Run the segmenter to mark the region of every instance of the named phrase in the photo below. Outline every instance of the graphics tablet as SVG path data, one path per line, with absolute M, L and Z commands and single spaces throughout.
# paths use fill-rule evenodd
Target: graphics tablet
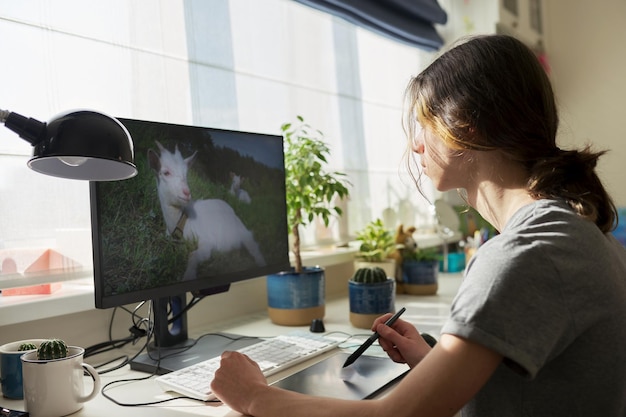
M 316 396 L 355 400 L 372 398 L 384 389 L 401 378 L 410 370 L 406 364 L 399 364 L 386 357 L 377 357 L 364 355 L 360 357 L 351 365 L 342 371 L 342 367 L 349 354 L 339 353 L 274 383 L 273 386 L 310 395 Z

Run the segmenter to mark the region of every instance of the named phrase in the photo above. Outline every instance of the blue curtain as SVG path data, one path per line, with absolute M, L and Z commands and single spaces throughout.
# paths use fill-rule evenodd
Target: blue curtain
M 447 14 L 439 5 L 436 0 L 294 0 L 300 3 L 342 18 L 352 23 L 393 39 L 428 51 L 438 50 L 444 44 L 443 40 L 434 27 L 434 23 L 445 24 L 447 20 Z

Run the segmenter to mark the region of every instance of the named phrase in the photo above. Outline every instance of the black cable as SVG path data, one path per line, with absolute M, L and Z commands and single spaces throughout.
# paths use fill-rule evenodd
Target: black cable
M 126 379 L 111 381 L 102 387 L 101 392 L 103 396 L 117 405 L 126 407 L 145 406 L 154 405 L 180 399 L 188 399 L 204 403 L 216 403 L 222 401 L 216 400 L 209 400 L 205 401 L 186 396 L 179 396 L 150 402 L 134 403 L 123 403 L 115 399 L 106 393 L 106 389 L 110 386 L 116 383 L 141 381 L 149 379 L 156 375 L 158 372 L 160 361 L 167 358 L 181 353 L 192 348 L 204 337 L 213 336 L 218 336 L 233 341 L 235 341 L 252 338 L 253 339 L 259 337 L 249 336 L 239 336 L 235 337 L 220 333 L 207 333 L 200 336 L 189 345 L 173 348 L 157 348 L 158 357 L 156 358 L 152 356 L 150 350 L 147 351 L 149 357 L 157 363 L 152 373 L 147 376 L 134 379 Z M 173 350 L 172 352 L 161 356 L 161 350 Z
M 202 401 L 188 396 L 178 396 L 155 401 L 135 403 L 124 403 L 115 399 L 106 392 L 106 389 L 116 383 L 141 381 L 149 379 L 156 375 L 159 369 L 160 360 L 172 355 L 177 354 L 182 352 L 173 352 L 172 354 L 161 357 L 159 353 L 159 359 L 151 358 L 150 351 L 148 348 L 147 352 L 149 357 L 157 362 L 153 372 L 145 377 L 112 381 L 104 385 L 101 389 L 101 394 L 106 398 L 118 406 L 133 407 L 155 405 L 180 399 L 187 399 L 204 403 L 211 402 L 219 402 L 219 400 Z M 143 348 L 132 358 L 127 360 L 120 365 L 112 369 L 118 369 L 129 363 L 142 353 L 146 349 L 151 338 L 151 335 L 149 335 Z M 195 343 L 187 347 L 189 348 L 195 345 Z M 109 372 L 110 370 L 105 371 Z
M 103 396 L 117 405 L 127 407 L 134 407 L 155 405 L 180 399 L 187 399 L 204 403 L 220 403 L 221 401 L 216 399 L 205 401 L 186 396 L 178 396 L 150 402 L 124 403 L 115 399 L 106 392 L 107 388 L 117 383 L 128 382 L 136 382 L 149 379 L 158 374 L 159 365 L 161 360 L 174 355 L 179 354 L 191 348 L 197 344 L 200 339 L 211 336 L 218 336 L 230 340 L 234 342 L 239 340 L 248 339 L 268 339 L 275 336 L 258 337 L 260 336 L 231 336 L 227 334 L 219 333 L 205 333 L 197 338 L 190 345 L 174 348 L 156 348 L 158 356 L 157 358 L 152 357 L 150 349 L 147 355 L 153 360 L 157 362 L 153 372 L 149 375 L 139 378 L 118 380 L 109 382 L 100 389 Z M 361 336 L 359 335 L 352 335 L 348 333 L 339 331 L 325 333 L 324 336 L 328 336 L 334 334 L 340 334 L 345 336 L 345 339 L 339 343 L 344 343 L 351 338 Z M 161 356 L 161 350 L 174 350 L 171 352 Z
M 115 399 L 109 395 L 106 391 L 106 389 L 114 384 L 118 383 L 127 382 L 134 382 L 146 380 L 150 378 L 156 374 L 154 373 L 147 376 L 139 378 L 131 379 L 124 379 L 120 380 L 112 381 L 104 385 L 101 390 L 101 394 L 106 398 L 111 401 L 115 404 L 119 406 L 129 407 L 133 407 L 155 405 L 176 400 L 182 399 L 186 399 L 200 402 L 204 403 L 217 402 L 221 402 L 218 400 L 212 400 L 204 401 L 193 398 L 192 397 L 184 396 L 173 397 L 155 401 L 135 403 L 124 403 Z
M 141 349 L 131 358 L 125 355 L 99 365 L 98 367 L 105 366 L 119 360 L 123 361 L 116 366 L 105 370 L 98 370 L 99 375 L 124 367 L 138 357 L 145 350 L 149 357 L 157 363 L 152 374 L 140 378 L 116 380 L 105 384 L 101 389 L 101 394 L 116 405 L 128 407 L 146 406 L 159 404 L 180 399 L 188 399 L 204 403 L 211 402 L 219 402 L 219 400 L 204 401 L 186 396 L 179 396 L 155 401 L 135 403 L 124 403 L 115 399 L 107 393 L 107 389 L 116 383 L 141 381 L 149 379 L 156 375 L 160 367 L 161 360 L 184 352 L 194 347 L 202 337 L 217 336 L 234 341 L 250 338 L 258 338 L 260 337 L 242 336 L 233 337 L 222 333 L 206 333 L 197 338 L 190 344 L 182 347 L 166 348 L 156 347 L 157 357 L 153 357 L 154 350 L 147 349 L 154 333 L 150 318 L 141 318 L 137 316 L 137 312 L 144 303 L 140 303 L 132 312 L 124 307 L 120 307 L 131 315 L 133 324 L 129 330 L 131 335 L 122 339 L 112 340 L 112 329 L 117 307 L 113 310 L 109 326 L 109 341 L 100 343 L 89 347 L 87 356 L 91 356 L 118 348 L 132 342 L 134 344 L 138 340 L 145 337 L 145 342 Z M 177 315 L 168 321 L 171 323 L 179 318 L 199 302 L 204 297 L 195 297 Z M 339 333 L 347 336 L 343 343 L 352 336 L 344 332 L 332 332 L 326 334 Z M 147 330 L 140 328 L 147 324 Z M 150 307 L 149 317 L 152 312 Z M 165 355 L 161 354 L 163 349 Z
M 121 348 L 129 343 L 136 341 L 139 337 L 132 335 L 127 338 L 107 341 L 96 344 L 89 347 L 85 348 L 84 358 L 85 358 L 116 349 Z
M 94 369 L 98 369 L 115 362 L 122 360 L 125 365 L 129 359 L 128 355 L 122 355 L 102 363 L 101 364 L 93 365 Z M 105 373 L 110 371 L 108 370 L 104 370 L 106 371 L 102 371 L 102 373 Z M 99 374 L 101 373 L 100 371 Z
M 168 320 L 168 324 L 171 324 L 178 320 L 200 301 L 205 297 L 201 296 L 194 296 L 186 306 L 177 314 L 173 317 L 169 319 Z
M 148 337 L 145 343 L 139 351 L 133 356 L 129 358 L 127 357 L 129 356 L 123 356 L 119 358 L 125 358 L 125 360 L 121 363 L 114 367 L 103 370 L 97 371 L 101 375 L 119 369 L 129 364 L 145 351 L 143 350 L 150 351 L 146 348 L 148 348 L 150 337 Z
M 157 358 L 152 356 L 155 350 L 147 349 L 153 336 L 152 313 L 152 307 L 150 303 L 148 318 L 138 317 L 137 312 L 145 303 L 141 302 L 132 312 L 124 307 L 120 307 L 131 315 L 133 324 L 129 330 L 131 335 L 122 339 L 112 340 L 112 329 L 117 307 L 113 310 L 109 326 L 109 341 L 94 345 L 86 350 L 85 357 L 105 352 L 122 347 L 129 343 L 134 343 L 145 336 L 146 340 L 142 348 L 131 358 L 126 355 L 119 357 L 99 365 L 101 367 L 112 363 L 118 360 L 123 360 L 117 366 L 97 372 L 102 374 L 122 368 L 134 360 L 145 350 L 149 358 L 155 361 L 156 365 L 153 372 L 145 377 L 112 381 L 104 385 L 101 389 L 101 394 L 110 401 L 119 406 L 132 407 L 156 405 L 180 399 L 187 399 L 204 403 L 221 401 L 217 400 L 202 401 L 188 396 L 178 396 L 155 401 L 134 403 L 124 403 L 115 399 L 107 393 L 107 389 L 117 383 L 143 381 L 151 378 L 157 374 L 160 367 L 161 360 L 184 352 L 194 347 L 202 337 L 217 336 L 235 341 L 250 338 L 264 338 L 260 337 L 240 336 L 234 337 L 221 333 L 206 333 L 194 340 L 191 344 L 180 347 L 166 348 L 156 347 Z M 175 316 L 168 320 L 168 324 L 174 322 L 185 314 L 200 301 L 205 297 L 194 296 L 190 302 Z M 328 332 L 324 335 L 341 334 L 347 337 L 340 344 L 344 343 L 352 338 L 362 336 L 357 334 L 353 335 L 343 332 Z M 432 346 L 437 341 L 428 334 L 422 334 L 425 340 Z M 145 325 L 148 329 L 141 329 Z M 163 349 L 165 354 L 161 355 Z
M 232 341 L 233 342 L 240 340 L 249 339 L 255 339 L 260 337 L 248 336 L 238 336 L 234 337 L 226 334 L 220 333 L 206 333 L 191 341 L 189 345 L 170 347 L 158 347 L 152 351 L 148 350 L 148 356 L 157 363 L 164 359 L 183 353 L 192 348 L 204 337 L 215 336 L 221 337 Z M 152 354 L 156 351 L 158 357 L 153 357 Z M 164 355 L 161 355 L 161 351 L 165 351 Z
M 137 316 L 137 311 L 145 304 L 142 301 L 132 312 L 125 307 L 119 307 L 131 315 L 133 325 L 129 329 L 130 335 L 125 338 L 117 339 L 113 340 L 112 333 L 113 324 L 118 306 L 112 310 L 111 318 L 109 322 L 109 340 L 85 348 L 84 358 L 118 349 L 123 347 L 130 343 L 134 344 L 143 337 L 146 337 L 146 342 L 132 358 L 127 355 L 123 355 L 99 365 L 95 366 L 99 374 L 107 373 L 124 367 L 146 350 L 150 341 L 152 333 L 149 324 L 147 330 L 140 328 L 147 323 L 145 319 Z M 122 362 L 114 367 L 103 370 L 99 369 L 104 366 L 121 360 Z

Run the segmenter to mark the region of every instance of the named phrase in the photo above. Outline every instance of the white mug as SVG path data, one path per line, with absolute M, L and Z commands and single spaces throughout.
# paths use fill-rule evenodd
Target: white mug
M 25 410 L 33 417 L 58 417 L 74 413 L 82 408 L 83 404 L 96 396 L 101 386 L 100 377 L 93 367 L 83 362 L 84 349 L 80 347 L 69 346 L 67 350 L 67 357 L 53 360 L 37 360 L 36 352 L 28 352 L 21 357 L 22 366 Z M 84 394 L 84 370 L 93 378 L 93 386 L 90 393 Z

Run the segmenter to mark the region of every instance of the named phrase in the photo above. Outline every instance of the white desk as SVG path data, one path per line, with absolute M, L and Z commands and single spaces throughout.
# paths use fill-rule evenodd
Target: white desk
M 196 415 L 203 416 L 241 416 L 222 404 L 210 405 L 187 400 L 179 400 L 158 405 L 138 407 L 121 407 L 99 394 L 96 398 L 86 403 L 83 409 L 71 416 L 76 417 L 132 417 L 142 414 L 148 414 L 152 417 L 170 417 Z M 440 329 L 448 315 L 449 307 L 461 281 L 461 274 L 439 274 L 439 292 L 434 296 L 420 296 L 398 295 L 396 301 L 396 308 L 405 307 L 408 309 L 402 318 L 415 324 L 421 332 L 426 332 L 438 338 Z M 223 322 L 205 329 L 192 329 L 195 337 L 208 332 L 224 331 L 237 334 L 255 336 L 272 336 L 287 333 L 297 328 L 273 325 L 264 313 L 259 314 L 236 318 L 227 322 Z M 152 378 L 144 381 L 120 383 L 107 390 L 108 395 L 123 403 L 142 403 L 170 397 L 170 393 L 164 393 Z M 347 298 L 327 300 L 325 323 L 326 332 L 338 331 L 355 334 L 369 335 L 369 331 L 352 327 L 349 323 L 349 308 Z M 146 377 L 143 373 L 132 371 L 128 366 L 102 376 L 102 385 L 116 380 Z M 270 377 L 270 382 L 280 379 L 296 371 L 312 364 L 308 362 L 297 366 L 289 370 Z M 23 410 L 23 402 L 1 398 L 0 403 L 3 407 Z M 376 353 L 377 347 L 373 345 L 367 353 Z M 101 362 L 101 357 L 95 356 L 93 363 Z M 316 359 L 313 363 L 326 357 L 334 352 Z M 86 383 L 86 387 L 91 387 L 90 378 Z

